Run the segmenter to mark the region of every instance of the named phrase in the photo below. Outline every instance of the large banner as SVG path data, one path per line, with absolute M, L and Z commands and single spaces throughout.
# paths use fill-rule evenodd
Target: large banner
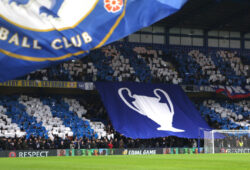
M 115 129 L 122 134 L 128 137 L 136 139 L 137 138 L 149 138 L 170 136 L 174 136 L 190 138 L 199 138 L 199 129 L 202 128 L 209 129 L 209 125 L 204 121 L 199 113 L 180 87 L 176 85 L 153 84 L 131 83 L 106 83 L 100 82 L 95 84 L 97 89 L 101 95 L 104 104 L 108 112 L 110 118 Z
M 104 45 L 120 39 L 142 28 L 150 25 L 161 19 L 173 14 L 181 8 L 187 0 L 41 0 L 0 0 L 0 81 L 5 81 L 25 74 L 40 68 L 48 67 L 50 65 L 69 60 L 76 59 L 85 55 L 92 49 L 98 48 Z

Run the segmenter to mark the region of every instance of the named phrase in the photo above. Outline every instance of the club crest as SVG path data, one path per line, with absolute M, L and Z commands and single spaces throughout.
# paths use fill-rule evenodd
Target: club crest
M 95 8 L 99 0 L 45 0 L 41 1 L 37 0 L 0 0 L 0 15 L 6 20 L 20 27 L 26 28 L 31 30 L 35 30 L 37 29 L 46 31 L 54 28 L 59 29 L 63 29 L 73 27 L 77 25 L 79 21 L 81 21 L 89 15 Z

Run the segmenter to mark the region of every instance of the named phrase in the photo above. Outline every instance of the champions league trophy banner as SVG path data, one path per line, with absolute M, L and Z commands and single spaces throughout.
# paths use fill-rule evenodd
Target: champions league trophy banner
M 91 49 L 96 49 L 110 43 L 120 39 L 142 28 L 150 25 L 180 10 L 187 0 L 41 0 L 0 0 L 0 82 L 12 79 L 26 74 L 30 72 L 66 61 L 80 58 L 88 54 Z
M 192 103 L 188 98 L 180 87 L 176 85 L 150 84 L 133 83 L 107 83 L 99 82 L 94 84 L 101 95 L 103 101 L 113 125 L 116 130 L 127 137 L 136 139 L 139 138 L 150 138 L 171 136 L 175 136 L 189 138 L 199 138 L 199 129 L 202 128 L 210 129 L 206 122 L 202 119 L 201 114 L 197 111 Z

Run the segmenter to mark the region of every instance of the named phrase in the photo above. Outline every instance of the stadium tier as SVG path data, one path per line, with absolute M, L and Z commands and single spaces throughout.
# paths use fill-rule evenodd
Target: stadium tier
M 19 79 L 32 80 L 68 81 L 119 81 L 154 82 L 186 85 L 190 84 L 197 85 L 217 85 L 240 86 L 250 85 L 250 81 L 249 74 L 250 70 L 249 65 L 242 62 L 241 58 L 236 52 L 229 50 L 212 50 L 206 53 L 202 52 L 204 49 L 195 50 L 191 48 L 180 48 L 167 49 L 159 45 L 146 46 L 130 43 L 115 43 L 115 44 L 104 47 L 102 49 L 91 52 L 87 57 L 80 60 L 76 60 L 46 69 L 39 70 Z
M 13 96 L 9 97 L 5 96 L 1 96 L 0 108 L 1 114 L 1 137 L 21 137 L 25 135 L 28 140 L 30 136 L 39 137 L 43 137 L 53 139 L 55 135 L 63 139 L 67 136 L 71 137 L 75 136 L 76 137 L 81 138 L 85 137 L 90 139 L 91 137 L 100 138 L 106 136 L 106 132 L 104 130 L 104 125 L 100 122 L 92 122 L 84 117 L 87 111 L 80 105 L 78 101 L 74 99 L 60 98 L 36 98 L 25 96 Z
M 2 150 L 21 149 L 26 149 L 30 148 L 35 149 L 50 148 L 48 149 L 73 148 L 77 149 L 82 148 L 107 148 L 111 147 L 118 148 L 130 148 L 137 147 L 144 148 L 173 146 L 178 147 L 188 147 L 197 146 L 197 141 L 190 139 L 172 137 L 143 140 L 135 140 L 125 137 L 114 130 L 110 123 L 100 99 L 97 95 L 90 100 L 86 98 L 68 98 L 61 96 L 49 96 L 43 97 L 22 95 L 20 96 L 0 96 L 0 147 Z M 195 101 L 197 108 L 211 127 L 218 129 L 223 129 L 227 130 L 231 129 L 248 130 L 250 127 L 250 104 L 248 100 L 243 100 L 236 102 L 221 100 L 210 100 L 203 100 Z M 26 141 L 30 141 L 29 146 L 23 146 Z M 5 143 L 13 143 L 13 145 L 7 144 Z

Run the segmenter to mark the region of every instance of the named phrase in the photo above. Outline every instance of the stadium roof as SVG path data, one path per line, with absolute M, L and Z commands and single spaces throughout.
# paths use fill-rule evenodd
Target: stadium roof
M 159 25 L 164 25 L 168 27 L 178 27 L 195 28 L 199 28 L 209 30 L 221 29 L 231 31 L 250 32 L 250 9 L 249 11 L 250 4 L 250 0 L 189 0 L 185 6 L 177 13 L 169 17 L 164 19 L 157 23 Z

